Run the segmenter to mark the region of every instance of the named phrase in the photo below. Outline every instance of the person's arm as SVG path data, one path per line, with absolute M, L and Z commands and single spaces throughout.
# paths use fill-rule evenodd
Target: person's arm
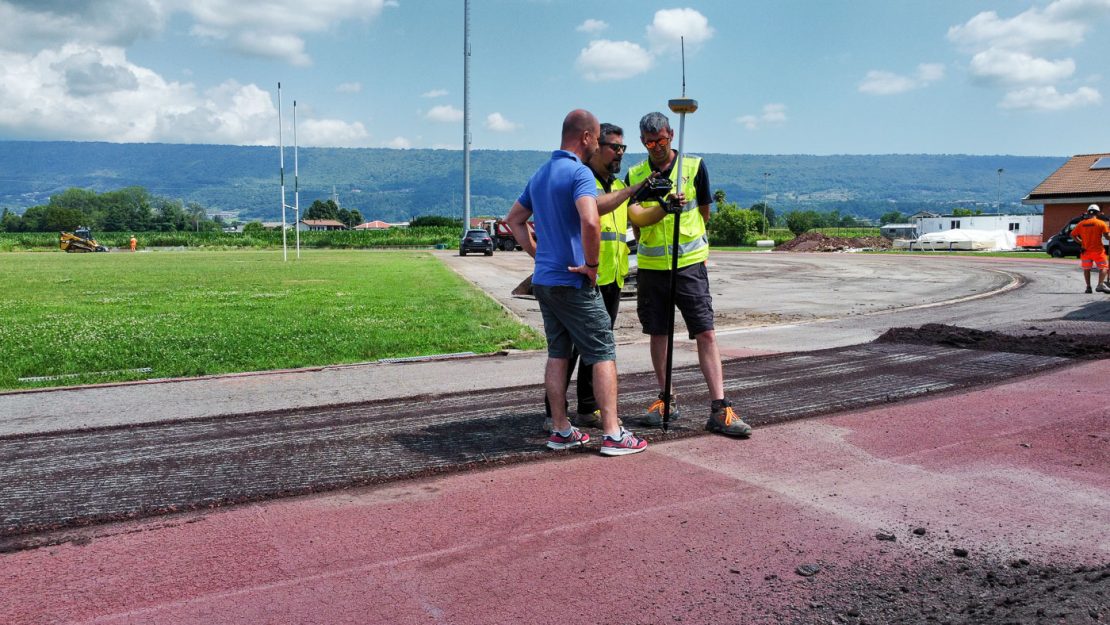
M 703 218 L 704 223 L 708 224 L 711 213 L 711 202 L 712 194 L 710 191 L 710 187 L 707 169 L 704 159 L 699 161 L 699 168 L 695 176 L 694 182 L 697 200 L 699 203 L 699 211 Z
M 532 257 L 535 258 L 536 250 L 535 243 L 530 235 L 527 224 L 532 214 L 531 210 L 523 206 L 518 199 L 514 204 L 509 213 L 505 219 L 518 245 Z
M 623 203 L 629 200 L 646 184 L 648 179 L 646 179 L 635 185 L 629 186 L 626 177 L 625 184 L 625 188 L 609 192 L 602 195 L 597 198 L 597 204 L 599 215 L 604 215 L 613 211 Z M 657 173 L 653 172 L 650 177 L 656 177 Z
M 578 198 L 575 203 L 580 218 L 581 238 L 585 264 L 577 267 L 568 267 L 569 271 L 586 275 L 590 280 L 591 284 L 596 284 L 597 274 L 600 256 L 600 222 L 596 198 L 589 195 L 585 195 Z

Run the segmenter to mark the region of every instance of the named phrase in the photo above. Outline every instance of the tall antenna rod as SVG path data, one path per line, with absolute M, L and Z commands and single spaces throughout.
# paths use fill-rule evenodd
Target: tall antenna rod
M 664 390 L 664 402 L 662 426 L 665 433 L 668 429 L 668 425 L 671 418 L 671 393 L 673 369 L 673 351 L 676 281 L 678 266 L 681 214 L 671 215 L 673 222 L 673 235 L 672 239 L 669 302 L 669 331 L 667 339 Z M 684 37 L 680 39 L 682 46 L 682 98 L 669 100 L 668 105 L 671 111 L 680 115 L 677 161 L 674 166 L 675 192 L 682 192 L 684 188 L 683 156 L 684 152 L 684 130 L 686 114 L 695 112 L 698 108 L 697 101 L 685 97 L 685 74 Z M 703 198 L 697 198 L 699 202 Z
M 299 234 L 300 230 L 299 207 L 299 192 L 298 157 L 297 127 L 296 118 L 296 111 L 297 103 L 295 99 L 293 102 L 293 123 L 294 145 L 294 171 L 295 201 L 294 205 L 296 242 L 296 258 L 300 260 L 300 239 Z
M 470 44 L 470 0 L 465 0 L 464 5 L 464 121 L 463 144 L 463 170 L 464 182 L 463 199 L 464 217 L 462 226 L 464 235 L 470 224 L 471 205 L 470 184 L 470 146 L 471 140 L 469 127 L 470 123 L 470 97 L 469 86 L 471 49 Z
M 686 96 L 686 37 L 678 37 L 678 43 L 681 48 L 682 46 L 683 54 L 683 98 L 687 97 Z
M 279 124 L 279 155 L 282 221 L 283 261 L 287 261 L 286 234 L 286 207 L 285 194 L 284 171 L 284 150 L 282 132 L 281 85 L 279 81 L 278 86 L 278 102 Z

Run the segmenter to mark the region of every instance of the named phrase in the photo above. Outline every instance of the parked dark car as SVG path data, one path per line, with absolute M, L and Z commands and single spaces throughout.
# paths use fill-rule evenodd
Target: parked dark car
M 477 229 L 472 229 L 467 231 L 460 241 L 459 252 L 459 256 L 466 256 L 468 252 L 481 252 L 488 256 L 492 256 L 494 249 L 494 243 L 491 237 L 485 230 Z
M 1086 216 L 1081 216 L 1072 219 L 1062 230 L 1048 239 L 1043 245 L 1044 251 L 1053 257 L 1058 258 L 1069 256 L 1079 257 L 1082 250 L 1081 244 L 1071 236 L 1071 231 L 1078 222 L 1083 220 Z M 1105 221 L 1108 219 L 1103 216 L 1099 217 Z

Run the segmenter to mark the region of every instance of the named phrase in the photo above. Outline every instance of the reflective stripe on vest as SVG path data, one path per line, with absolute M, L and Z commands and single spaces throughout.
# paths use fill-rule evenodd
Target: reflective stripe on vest
M 597 285 L 616 283 L 619 288 L 623 288 L 625 278 L 629 270 L 627 235 L 627 200 L 613 211 L 600 217 L 601 236 Z M 613 179 L 611 192 L 626 188 L 621 179 Z M 595 183 L 600 195 L 605 192 L 602 181 L 595 178 Z
M 680 216 L 680 231 L 678 251 L 678 268 L 684 267 L 708 260 L 709 247 L 704 219 L 700 214 L 694 179 L 700 167 L 701 158 L 684 154 L 681 186 L 678 182 L 676 168 L 672 168 L 670 177 L 675 186 L 683 191 L 688 199 Z M 669 270 L 671 266 L 671 253 L 675 216 L 668 214 L 660 222 L 641 228 L 638 251 L 638 264 L 640 268 L 652 270 Z M 629 169 L 629 183 L 634 185 L 650 176 L 652 171 L 649 161 L 644 161 Z M 659 202 L 645 201 L 642 206 L 657 206 Z

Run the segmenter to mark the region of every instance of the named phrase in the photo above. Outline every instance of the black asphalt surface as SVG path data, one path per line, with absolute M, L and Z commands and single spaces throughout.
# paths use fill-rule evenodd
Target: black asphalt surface
M 492 392 L 418 397 L 403 401 L 380 401 L 297 410 L 0 438 L 0 551 L 22 548 L 21 534 L 190 510 L 396 480 L 461 469 L 558 457 L 543 448 L 541 386 L 529 385 Z M 742 416 L 757 429 L 762 425 L 987 384 L 1068 364 L 1066 358 L 892 343 L 875 343 L 823 351 L 749 358 L 724 362 L 727 391 Z M 674 378 L 683 417 L 668 432 L 636 426 L 633 419 L 656 397 L 656 387 L 650 373 L 621 377 L 620 411 L 630 427 L 652 442 L 702 434 L 709 401 L 698 368 L 677 368 Z

